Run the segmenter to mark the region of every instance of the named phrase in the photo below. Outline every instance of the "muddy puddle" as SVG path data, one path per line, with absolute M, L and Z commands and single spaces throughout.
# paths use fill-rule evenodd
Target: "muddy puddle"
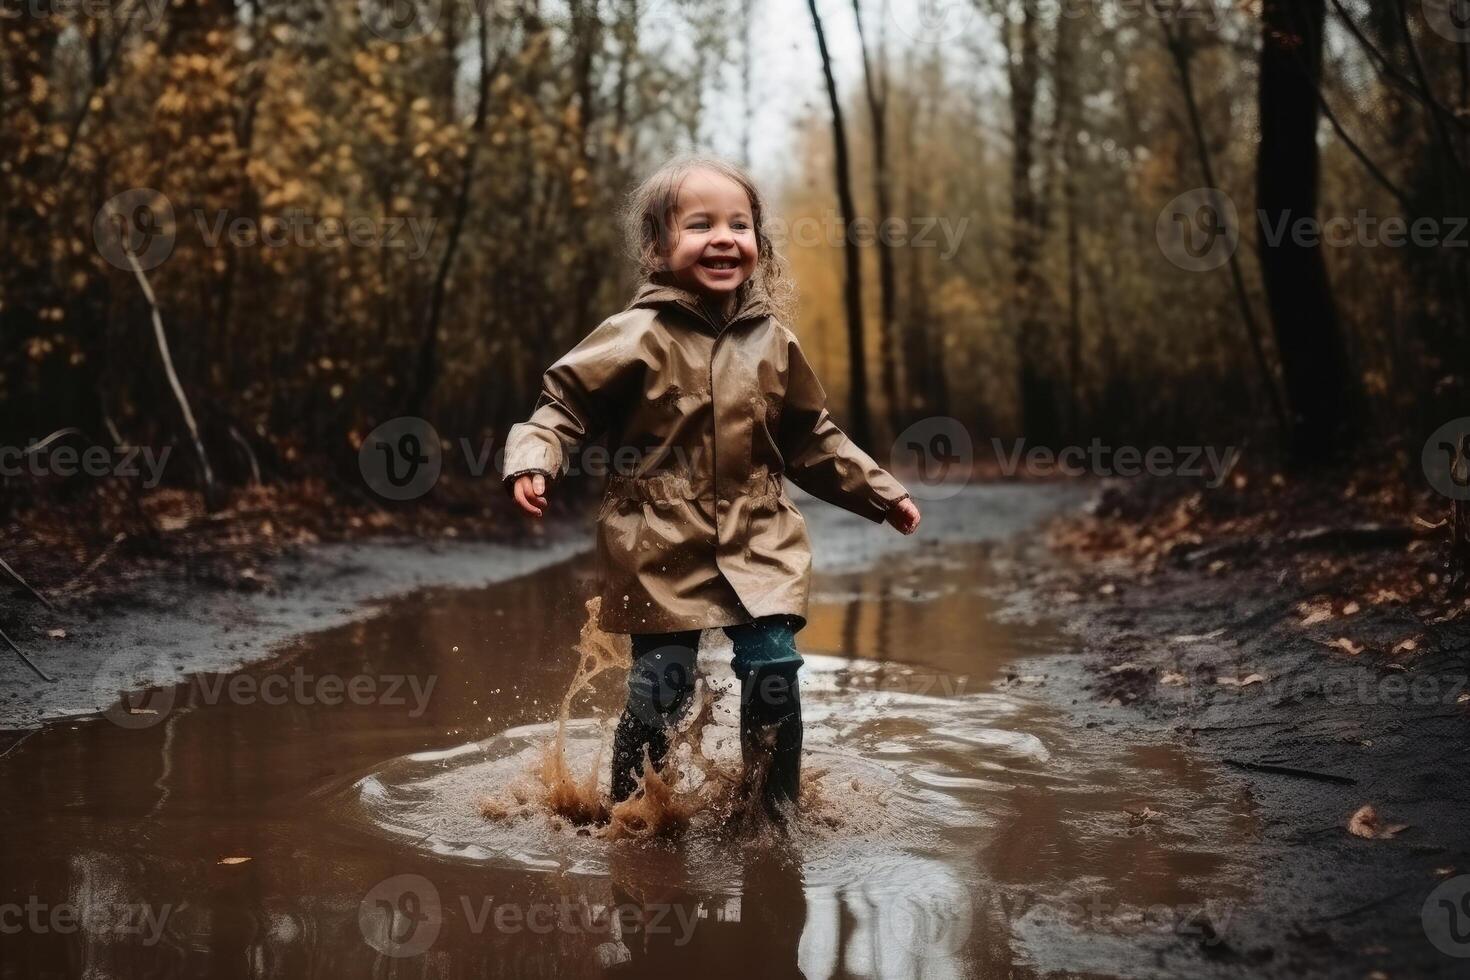
M 0 977 L 391 977 L 738 976 L 1004 977 L 1054 973 L 1135 976 L 1205 975 L 1223 968 L 1211 945 L 1249 895 L 1244 845 L 1257 833 L 1249 806 L 1181 746 L 1132 742 L 1072 722 L 1059 692 L 1069 644 L 1043 610 L 1005 612 L 982 535 L 950 534 L 872 555 L 841 544 L 888 531 L 827 513 L 812 520 L 819 561 L 829 540 L 844 561 L 818 577 L 809 625 L 800 635 L 805 738 L 803 812 L 789 837 L 745 826 L 720 807 L 698 809 L 681 828 L 658 836 L 612 835 L 532 806 L 498 808 L 540 763 L 574 667 L 591 564 L 580 558 L 481 590 L 429 592 L 388 604 L 371 619 L 304 638 L 270 662 L 131 696 L 102 717 L 50 725 L 1 757 Z M 565 760 L 574 777 L 601 779 L 624 679 L 609 671 L 572 704 Z M 699 670 L 712 695 L 698 747 L 709 759 L 739 765 L 728 640 L 707 632 Z M 925 509 L 939 529 L 1040 510 L 1017 504 L 1016 488 L 979 488 Z M 686 767 L 681 790 L 695 791 L 703 772 Z

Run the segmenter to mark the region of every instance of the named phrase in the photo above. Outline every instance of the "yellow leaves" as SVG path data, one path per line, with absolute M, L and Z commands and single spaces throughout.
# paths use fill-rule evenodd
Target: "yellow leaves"
M 425 156 L 430 152 L 431 148 L 430 144 L 425 141 L 417 144 L 412 151 L 413 157 L 417 159 Z
M 1353 643 L 1348 637 L 1340 637 L 1335 640 L 1327 644 L 1329 647 L 1340 650 L 1350 656 L 1359 656 L 1366 648 L 1362 645 Z
M 44 104 L 47 100 L 50 90 L 49 84 L 45 78 L 39 75 L 31 77 L 31 86 L 29 96 L 30 100 L 33 104 L 40 105 Z
M 1303 614 L 1303 618 L 1298 625 L 1305 627 L 1330 620 L 1335 616 L 1330 603 L 1319 603 L 1302 603 L 1298 605 L 1298 611 Z

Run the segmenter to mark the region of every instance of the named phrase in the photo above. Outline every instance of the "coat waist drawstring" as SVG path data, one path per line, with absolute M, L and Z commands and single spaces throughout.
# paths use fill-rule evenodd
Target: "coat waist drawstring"
M 712 484 L 700 492 L 687 475 L 674 473 L 666 473 L 640 477 L 631 477 L 618 474 L 609 475 L 605 493 L 608 497 L 656 503 L 669 501 L 713 498 L 715 494 Z M 784 495 L 784 481 L 781 475 L 762 467 L 752 472 L 750 481 L 742 492 L 752 503 L 765 503 Z

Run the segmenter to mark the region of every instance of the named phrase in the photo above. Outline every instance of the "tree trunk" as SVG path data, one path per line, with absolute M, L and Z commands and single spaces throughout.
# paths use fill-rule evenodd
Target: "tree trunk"
M 1013 129 L 1013 150 L 1011 180 L 1013 219 L 1011 250 L 1012 270 L 1012 297 L 1016 319 L 1016 340 L 1019 366 L 1018 387 L 1022 427 L 1028 436 L 1039 443 L 1048 443 L 1057 435 L 1056 408 L 1052 382 L 1044 365 L 1048 342 L 1046 325 L 1040 314 L 1041 287 L 1037 267 L 1041 243 L 1041 205 L 1031 171 L 1034 161 L 1034 128 L 1040 60 L 1037 33 L 1038 12 L 1035 0 L 1022 0 L 1018 49 L 1009 50 L 1007 59 Z
M 438 333 L 447 296 L 447 285 L 469 209 L 478 152 L 483 141 L 487 118 L 491 79 L 499 65 L 490 63 L 488 39 L 490 13 L 488 8 L 480 13 L 478 31 L 479 68 L 476 111 L 471 127 L 448 237 L 436 271 L 415 364 L 415 370 L 404 402 L 404 414 L 419 415 L 438 380 Z
M 1298 465 L 1321 465 L 1346 447 L 1350 432 L 1352 388 L 1346 348 L 1319 244 L 1300 244 L 1289 231 L 1296 222 L 1315 221 L 1318 186 L 1318 149 L 1316 138 L 1325 4 L 1322 0 L 1264 0 L 1259 92 L 1260 140 L 1257 163 L 1257 191 L 1259 257 L 1291 414 L 1291 460 Z M 1278 242 L 1271 241 L 1278 231 L 1284 231 Z
M 860 0 L 852 2 L 858 32 L 865 84 L 865 90 L 872 126 L 873 177 L 877 214 L 878 231 L 876 243 L 880 283 L 880 343 L 881 379 L 891 430 L 896 433 L 901 426 L 900 418 L 904 411 L 903 399 L 899 388 L 898 365 L 902 352 L 896 314 L 896 272 L 892 245 L 883 232 L 884 223 L 892 216 L 886 125 L 888 94 L 886 47 L 881 32 L 876 54 L 878 68 L 875 75 L 864 31 Z M 883 24 L 887 13 L 885 4 Z
M 856 216 L 852 191 L 847 140 L 840 101 L 820 16 L 814 0 L 807 1 L 816 35 L 832 116 L 836 186 L 844 227 L 845 300 L 849 346 L 849 416 L 846 429 L 854 442 L 865 448 L 870 448 L 865 342 L 863 324 L 860 256 L 850 236 Z

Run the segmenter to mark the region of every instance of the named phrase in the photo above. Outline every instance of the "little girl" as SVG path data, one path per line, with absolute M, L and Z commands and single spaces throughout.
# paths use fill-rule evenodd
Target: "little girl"
M 508 433 L 503 476 L 519 507 L 536 518 L 546 511 L 548 482 L 566 471 L 569 455 L 586 441 L 607 434 L 614 467 L 597 519 L 597 548 L 603 587 L 599 627 L 631 636 L 633 657 L 627 704 L 616 730 L 611 788 L 615 803 L 634 793 L 645 755 L 657 767 L 668 750 L 668 732 L 690 697 L 701 629 L 722 626 L 734 644 L 733 668 L 742 685 L 741 744 L 747 774 L 764 770 L 763 802 L 777 820 L 790 816 L 797 801 L 802 734 L 796 674 L 802 663 L 793 636 L 805 625 L 812 554 L 803 518 L 783 490 L 783 476 L 823 500 L 910 535 L 921 517 L 904 487 L 850 440 L 829 417 L 823 390 L 788 324 L 793 287 L 766 230 L 764 201 L 745 171 L 719 159 L 689 158 L 665 164 L 637 189 L 628 208 L 628 231 L 638 254 L 640 286 L 628 308 L 606 320 L 546 371 L 535 413 Z

